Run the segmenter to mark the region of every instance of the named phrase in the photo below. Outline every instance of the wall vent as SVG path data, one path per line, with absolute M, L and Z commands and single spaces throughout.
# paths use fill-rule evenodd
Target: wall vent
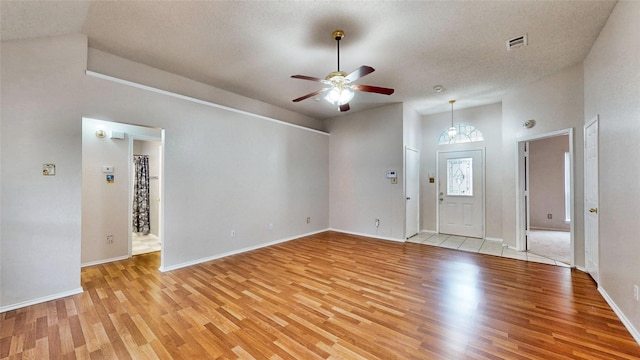
M 528 43 L 527 38 L 527 34 L 523 34 L 525 35 L 518 36 L 513 38 L 506 41 L 507 50 L 509 51 L 517 48 L 527 46 Z

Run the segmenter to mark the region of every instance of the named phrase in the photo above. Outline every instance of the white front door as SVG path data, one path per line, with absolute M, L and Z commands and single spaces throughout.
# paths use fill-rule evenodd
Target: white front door
M 585 126 L 584 132 L 585 136 L 585 192 L 584 196 L 585 224 L 585 247 L 586 269 L 596 282 L 599 282 L 599 267 L 598 263 L 599 253 L 599 233 L 598 204 L 599 201 L 598 192 L 598 119 L 596 118 Z
M 469 237 L 484 238 L 484 157 L 483 150 L 467 150 L 469 151 L 438 152 L 438 195 L 439 225 L 438 229 L 440 233 Z
M 410 148 L 406 148 L 405 155 L 405 168 L 406 212 L 406 223 L 405 238 L 409 238 L 415 235 L 419 232 L 419 171 L 420 161 L 419 152 Z

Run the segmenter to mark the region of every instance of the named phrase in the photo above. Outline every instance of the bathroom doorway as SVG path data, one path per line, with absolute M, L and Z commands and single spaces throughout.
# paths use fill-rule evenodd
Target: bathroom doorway
M 161 159 L 162 151 L 161 142 L 133 138 L 132 176 L 130 191 L 132 195 L 132 211 L 131 256 L 152 252 L 161 251 L 160 220 L 160 189 Z

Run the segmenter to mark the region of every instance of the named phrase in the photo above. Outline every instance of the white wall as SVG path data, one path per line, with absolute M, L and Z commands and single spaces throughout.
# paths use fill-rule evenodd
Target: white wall
M 329 136 L 322 133 L 156 93 L 85 75 L 87 40 L 85 36 L 75 35 L 26 41 L 2 42 L 2 219 L 0 309 L 6 309 L 80 290 L 81 239 L 82 117 L 165 129 L 165 229 L 162 262 L 166 269 L 326 229 L 329 225 Z M 58 173 L 53 177 L 41 176 L 42 163 L 56 162 Z M 231 229 L 236 230 L 236 237 L 230 238 Z M 306 216 L 312 217 L 311 225 L 306 223 Z M 274 230 L 268 231 L 269 222 L 274 224 Z
M 403 104 L 393 104 L 365 111 L 341 116 L 327 120 L 327 127 L 331 134 L 330 157 L 330 224 L 332 229 L 346 232 L 402 241 L 404 237 L 405 225 L 404 220 L 405 202 L 403 190 L 404 179 L 403 164 Z M 392 184 L 386 177 L 386 170 L 396 170 L 398 175 L 397 184 Z M 375 219 L 380 219 L 380 226 L 375 228 Z
M 325 127 L 322 121 L 284 109 L 256 100 L 213 87 L 170 73 L 142 64 L 131 61 L 93 48 L 89 48 L 87 69 L 99 73 L 130 81 L 179 94 L 259 115 L 273 118 L 302 126 L 324 131 Z
M 613 301 L 626 324 L 634 327 L 636 340 L 640 342 L 640 304 L 633 299 L 633 285 L 640 285 L 640 221 L 640 189 L 637 182 L 640 177 L 640 104 L 640 42 L 637 35 L 640 31 L 640 2 L 628 1 L 619 1 L 614 9 L 601 33 L 584 62 L 584 98 L 585 108 L 584 121 L 588 121 L 599 115 L 599 187 L 599 243 L 600 287 Z
M 83 70 L 86 63 L 86 38 L 78 36 L 55 39 L 43 39 L 26 42 L 3 42 L 1 50 L 1 91 L 2 145 L 1 153 L 2 171 L 2 192 L 1 255 L 0 308 L 36 299 L 46 300 L 51 296 L 56 297 L 80 291 L 81 179 L 81 125 L 82 111 L 78 104 L 85 99 Z M 42 176 L 42 163 L 56 163 L 56 176 Z
M 422 132 L 421 115 L 417 111 L 405 104 L 403 104 L 403 140 L 404 146 L 420 151 L 422 147 L 422 139 L 423 135 Z
M 578 64 L 525 87 L 508 92 L 504 97 L 502 104 L 502 160 L 503 222 L 503 240 L 505 244 L 516 247 L 516 183 L 517 143 L 519 139 L 570 128 L 574 128 L 574 193 L 575 199 L 574 206 L 575 214 L 583 214 L 583 127 L 584 119 L 583 76 L 582 64 Z M 574 245 L 576 266 L 584 266 L 584 222 L 582 216 L 574 216 L 575 220 Z M 523 123 L 533 118 L 536 122 L 535 127 L 529 129 L 523 128 Z
M 569 142 L 568 135 L 562 135 L 529 142 L 529 176 L 530 224 L 531 228 L 539 229 L 569 231 L 571 227 L 565 221 L 565 153 L 569 151 Z M 552 214 L 549 220 L 547 214 Z
M 485 141 L 463 145 L 468 146 L 485 148 L 485 176 L 486 180 L 485 189 L 485 213 L 486 237 L 496 239 L 502 239 L 502 180 L 501 173 L 502 169 L 501 148 L 501 103 L 458 110 L 454 110 L 454 122 L 473 125 L 482 132 Z M 421 156 L 421 229 L 425 231 L 436 231 L 437 193 L 436 183 L 428 183 L 429 174 L 435 177 L 437 165 L 436 152 L 456 149 L 458 145 L 438 145 L 438 139 L 441 133 L 450 127 L 451 119 L 451 111 L 422 117 L 422 131 L 423 141 Z

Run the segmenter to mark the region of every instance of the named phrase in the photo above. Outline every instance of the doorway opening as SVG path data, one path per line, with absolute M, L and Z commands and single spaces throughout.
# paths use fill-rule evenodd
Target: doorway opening
M 153 167 L 149 183 L 158 182 L 149 200 L 162 198 L 163 159 L 164 129 L 86 118 L 82 118 L 82 216 L 81 263 L 82 267 L 126 259 L 132 256 L 133 225 L 132 220 L 134 165 L 133 167 L 134 141 L 141 141 L 140 146 L 147 144 L 156 146 L 150 155 L 157 165 Z M 150 201 L 149 206 L 154 218 L 149 231 L 155 231 L 157 239 L 163 239 L 163 218 L 162 203 Z
M 133 137 L 132 179 L 130 191 L 132 195 L 132 227 L 131 255 L 138 255 L 151 252 L 161 251 L 160 222 L 160 203 L 161 161 L 162 149 L 160 141 L 141 140 Z
M 573 266 L 574 262 L 573 244 L 574 240 L 573 197 L 573 135 L 572 128 L 556 132 L 538 135 L 523 139 L 518 142 L 519 159 L 517 176 L 518 192 L 518 211 L 517 216 L 518 228 L 516 245 L 517 249 Z

